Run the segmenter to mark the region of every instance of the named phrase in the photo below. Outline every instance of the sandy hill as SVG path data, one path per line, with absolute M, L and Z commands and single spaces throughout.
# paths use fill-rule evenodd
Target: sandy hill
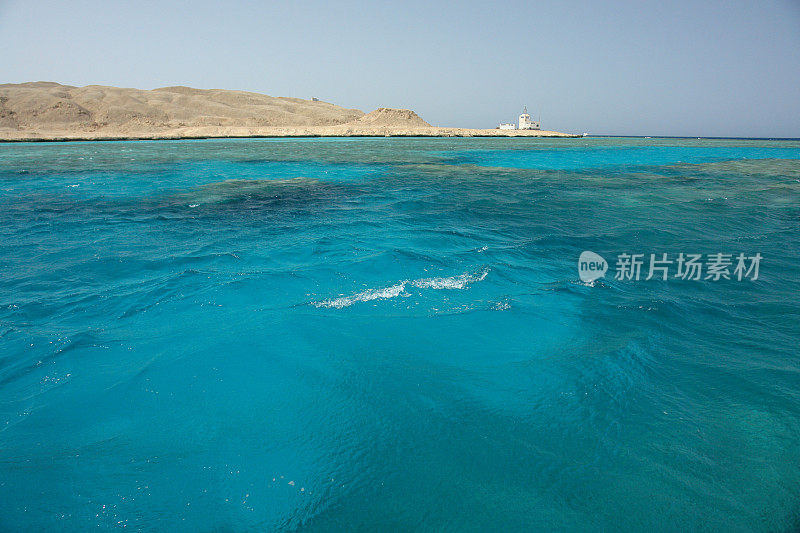
M 241 91 L 195 89 L 187 87 L 168 87 L 152 90 L 145 90 L 98 86 L 74 87 L 48 82 L 0 85 L 0 127 L 40 131 L 66 130 L 91 132 L 105 130 L 116 132 L 144 132 L 182 127 L 215 126 L 263 127 L 282 126 L 329 126 L 349 122 L 365 115 L 360 110 L 343 108 L 326 102 L 276 97 Z
M 78 87 L 49 82 L 0 85 L 0 140 L 38 140 L 227 137 L 274 136 L 565 136 L 556 132 L 526 132 L 503 130 L 481 130 L 433 127 L 411 110 L 380 108 L 366 115 L 361 110 L 345 108 L 322 101 L 270 96 L 251 92 L 213 89 L 208 90 L 179 86 L 147 90 L 90 85 Z
M 398 109 L 380 108 L 357 119 L 353 124 L 361 124 L 372 127 L 405 127 L 409 128 L 418 127 L 431 127 L 431 125 L 425 121 L 413 111 L 406 109 Z

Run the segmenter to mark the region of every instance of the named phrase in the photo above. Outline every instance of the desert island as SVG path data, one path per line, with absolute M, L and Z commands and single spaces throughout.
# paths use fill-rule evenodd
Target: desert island
M 93 85 L 78 87 L 49 82 L 0 84 L 0 141 L 54 141 L 218 138 L 241 137 L 363 137 L 373 136 L 474 137 L 575 137 L 579 136 L 560 132 L 528 129 L 475 129 L 432 126 L 411 110 L 382 108 L 366 113 L 319 100 L 269 96 L 252 92 L 215 89 L 199 89 L 177 86 L 146 90 Z

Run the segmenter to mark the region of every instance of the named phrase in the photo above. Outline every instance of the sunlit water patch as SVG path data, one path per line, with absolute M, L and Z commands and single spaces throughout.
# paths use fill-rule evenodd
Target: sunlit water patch
M 691 164 L 764 159 L 800 159 L 800 150 L 795 143 L 778 141 L 757 143 L 753 141 L 732 144 L 728 141 L 678 141 L 641 144 L 636 142 L 626 143 L 605 142 L 593 139 L 568 144 L 555 150 L 550 147 L 527 146 L 501 150 L 494 149 L 440 152 L 441 156 L 455 163 L 469 163 L 487 166 L 534 169 L 565 169 L 574 170 L 618 167 L 629 168 L 687 163 Z

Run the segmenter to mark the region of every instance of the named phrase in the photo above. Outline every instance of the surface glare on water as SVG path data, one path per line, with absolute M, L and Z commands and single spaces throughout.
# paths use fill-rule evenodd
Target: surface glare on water
M 188 531 L 379 529 L 452 530 L 794 530 L 800 528 L 800 303 L 800 141 L 586 139 L 344 139 L 0 144 L 0 531 L 134 529 Z M 619 253 L 762 253 L 758 281 L 615 281 L 614 260 Z M 610 273 L 590 286 L 579 281 L 576 259 L 586 249 L 609 260 Z

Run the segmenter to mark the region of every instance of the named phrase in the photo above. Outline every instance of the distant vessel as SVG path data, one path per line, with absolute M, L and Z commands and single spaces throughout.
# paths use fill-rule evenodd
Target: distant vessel
M 503 130 L 512 130 L 516 129 L 525 130 L 540 130 L 540 121 L 532 121 L 525 105 L 523 112 L 519 117 L 518 121 L 518 125 L 511 123 L 502 123 L 496 128 Z

